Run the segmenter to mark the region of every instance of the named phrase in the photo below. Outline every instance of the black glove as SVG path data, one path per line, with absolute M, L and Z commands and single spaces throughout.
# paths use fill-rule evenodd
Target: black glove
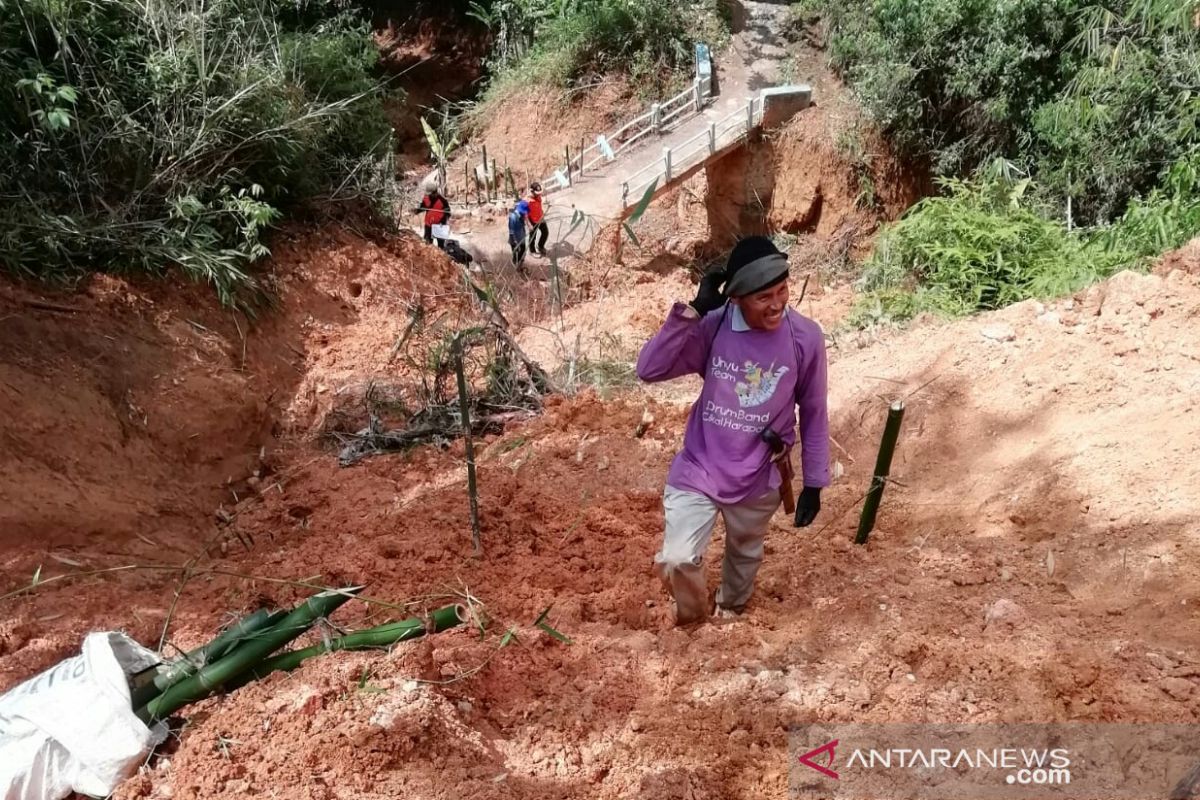
M 795 527 L 807 527 L 813 522 L 821 508 L 820 497 L 821 489 L 817 487 L 809 487 L 805 486 L 802 491 L 797 501 L 795 516 Z
M 724 271 L 720 270 L 715 270 L 704 275 L 699 282 L 697 296 L 690 304 L 702 317 L 711 311 L 722 307 L 727 300 L 719 288 L 726 278 Z

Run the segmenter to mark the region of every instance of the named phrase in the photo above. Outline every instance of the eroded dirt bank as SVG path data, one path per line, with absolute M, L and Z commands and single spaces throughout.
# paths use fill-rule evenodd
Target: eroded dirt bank
M 190 709 L 189 723 L 164 754 L 120 790 L 119 797 L 213 797 L 274 794 L 289 797 L 785 797 L 787 725 L 813 720 L 1051 720 L 1192 721 L 1196 716 L 1197 537 L 1200 347 L 1188 336 L 1200 311 L 1200 281 L 1180 270 L 1161 276 L 1121 275 L 1077 297 L 1043 306 L 1031 302 L 965 322 L 929 323 L 875 340 L 837 339 L 831 349 L 833 432 L 843 475 L 827 493 L 819 527 L 801 532 L 776 519 L 755 600 L 742 620 L 677 631 L 647 566 L 660 538 L 662 477 L 682 435 L 686 405 L 635 391 L 609 403 L 589 394 L 554 402 L 544 417 L 484 441 L 479 458 L 485 556 L 471 558 L 461 445 L 372 458 L 345 470 L 310 438 L 341 388 L 394 369 L 386 359 L 416 297 L 433 306 L 456 278 L 416 242 L 393 248 L 337 237 L 280 251 L 276 275 L 285 290 L 279 326 L 248 336 L 244 371 L 236 326 L 200 302 L 176 305 L 116 284 L 86 312 L 35 317 L 15 299 L 7 317 L 5 391 L 12 412 L 6 424 L 4 586 L 19 589 L 41 564 L 45 578 L 71 571 L 187 559 L 210 534 L 222 539 L 182 588 L 168 638 L 185 649 L 207 638 L 219 623 L 262 602 L 293 603 L 305 590 L 262 578 L 368 584 L 371 597 L 432 607 L 463 591 L 485 603 L 493 622 L 485 635 L 463 628 L 383 654 L 337 654 Z M 178 583 L 178 573 L 132 570 L 53 584 L 5 602 L 0 631 L 0 689 L 69 654 L 88 629 L 120 628 L 156 644 Z M 908 397 L 904 431 L 878 529 L 865 549 L 850 543 L 888 398 Z M 272 477 L 234 499 L 220 483 L 230 451 L 253 461 L 266 442 Z M 354 603 L 334 616 L 336 625 L 380 621 L 397 610 Z M 652 331 L 665 307 L 655 303 L 628 317 L 631 343 Z M 552 624 L 574 640 L 564 646 L 530 624 L 550 604 Z M 100 375 L 129 374 L 128 391 L 105 391 Z M 657 419 L 644 439 L 632 435 L 647 403 Z M 88 350 L 95 337 L 117 337 L 119 350 Z M 121 420 L 127 395 L 148 421 Z M 516 625 L 518 642 L 496 651 L 502 633 Z M 85 505 L 69 516 L 52 510 L 69 499 Z M 214 500 L 230 514 L 230 525 L 213 520 Z

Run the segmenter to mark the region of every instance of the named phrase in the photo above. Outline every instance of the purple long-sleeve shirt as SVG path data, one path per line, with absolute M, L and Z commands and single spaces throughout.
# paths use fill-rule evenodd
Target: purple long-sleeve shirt
M 803 486 L 823 487 L 829 484 L 829 443 L 827 397 L 827 362 L 823 335 L 818 325 L 789 307 L 784 322 L 773 331 L 748 328 L 738 308 L 730 304 L 701 318 L 684 303 L 676 303 L 659 332 L 642 348 L 637 365 L 638 377 L 647 382 L 663 381 L 690 374 L 700 374 L 704 380 L 703 388 L 689 415 L 683 447 L 673 461 L 666 480 L 669 486 L 703 494 L 722 504 L 735 504 L 779 488 L 780 478 L 760 433 L 769 424 L 790 447 L 796 442 L 796 411 L 798 407 Z

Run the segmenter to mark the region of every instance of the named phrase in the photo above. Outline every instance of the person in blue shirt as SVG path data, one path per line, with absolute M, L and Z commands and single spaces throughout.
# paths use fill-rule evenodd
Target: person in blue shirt
M 512 263 L 523 275 L 524 271 L 524 262 L 526 254 L 527 232 L 529 209 L 528 203 L 524 200 L 519 200 L 508 215 L 508 238 L 512 254 Z

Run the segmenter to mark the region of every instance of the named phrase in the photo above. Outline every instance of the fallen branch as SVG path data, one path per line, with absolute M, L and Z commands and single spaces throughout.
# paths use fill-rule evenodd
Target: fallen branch
M 543 394 L 560 393 L 560 389 L 541 366 L 528 357 L 511 336 L 504 329 L 492 328 L 500 340 L 504 342 L 527 370 L 536 387 Z
M 83 309 L 76 307 L 53 303 L 47 301 L 24 297 L 18 297 L 11 293 L 7 292 L 3 294 L 3 298 L 28 308 L 59 313 L 80 313 Z
M 457 420 L 441 418 L 433 421 L 421 421 L 403 429 L 385 431 L 377 428 L 377 420 L 373 419 L 370 427 L 353 434 L 336 434 L 345 444 L 339 455 L 339 464 L 344 467 L 349 466 L 368 456 L 389 452 L 401 451 L 416 445 L 439 441 L 451 441 L 462 433 Z M 505 424 L 529 419 L 536 415 L 533 411 L 523 410 L 473 416 L 471 420 L 472 435 L 483 435 L 502 431 Z
M 66 313 L 70 314 L 79 313 L 82 309 L 74 307 L 50 303 L 42 301 L 24 300 L 20 303 L 30 308 L 58 313 Z

